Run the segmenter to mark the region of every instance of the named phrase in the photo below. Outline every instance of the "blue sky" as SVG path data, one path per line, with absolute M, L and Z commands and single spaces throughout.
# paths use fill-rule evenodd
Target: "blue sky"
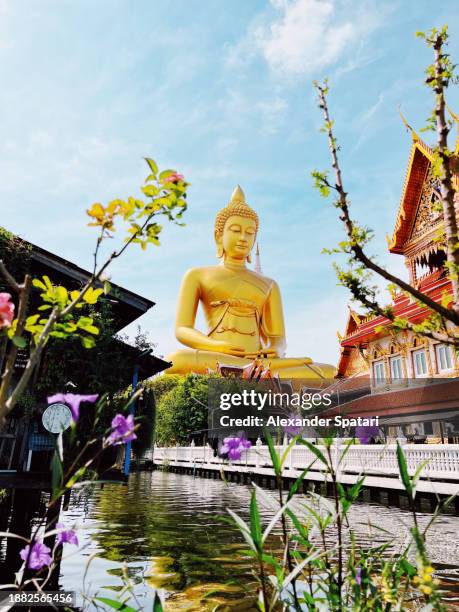
M 405 274 L 402 258 L 387 255 L 385 233 L 392 232 L 408 159 L 410 141 L 397 112 L 399 104 L 412 125 L 421 127 L 433 102 L 423 83 L 423 69 L 432 58 L 414 32 L 449 22 L 451 35 L 450 52 L 459 63 L 459 13 L 456 0 L 446 0 L 436 6 L 434 16 L 430 1 L 294 0 L 136 0 L 78 0 L 0 0 L 0 174 L 1 224 L 30 241 L 86 267 L 90 265 L 95 230 L 86 227 L 85 209 L 93 202 L 137 194 L 146 172 L 142 157 L 153 156 L 163 168 L 176 167 L 191 183 L 186 228 L 166 227 L 160 246 L 143 253 L 135 249 L 112 267 L 112 280 L 157 302 L 156 307 L 139 321 L 164 355 L 178 346 L 173 334 L 174 311 L 181 278 L 187 268 L 216 262 L 212 235 L 215 212 L 225 204 L 237 182 L 261 218 L 260 243 L 263 272 L 279 281 L 283 297 L 289 355 L 336 363 L 338 352 L 336 331 L 343 328 L 347 314 L 348 293 L 337 285 L 330 258 L 321 254 L 322 247 L 334 245 L 343 235 L 335 210 L 314 192 L 309 171 L 328 167 L 329 161 L 311 82 L 329 75 L 332 87 L 330 103 L 341 148 L 341 159 L 355 217 L 378 230 L 371 251 L 393 269 Z M 451 88 L 449 103 L 459 111 L 459 86 Z

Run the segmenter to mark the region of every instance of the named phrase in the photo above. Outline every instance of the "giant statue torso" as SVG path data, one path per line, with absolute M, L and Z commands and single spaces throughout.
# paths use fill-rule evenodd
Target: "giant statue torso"
M 248 353 L 258 352 L 262 349 L 268 337 L 276 332 L 272 327 L 272 318 L 270 314 L 270 297 L 274 282 L 268 278 L 251 270 L 240 268 L 232 269 L 225 265 L 200 268 L 200 296 L 208 328 L 207 335 L 218 340 L 224 340 L 244 347 Z

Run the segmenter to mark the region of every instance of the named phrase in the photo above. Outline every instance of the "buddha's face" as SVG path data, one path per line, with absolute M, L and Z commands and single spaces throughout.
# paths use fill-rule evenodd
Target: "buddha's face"
M 256 225 L 254 220 L 246 217 L 235 215 L 228 218 L 224 226 L 223 234 L 215 236 L 217 244 L 227 256 L 237 259 L 246 259 L 253 247 L 256 236 Z

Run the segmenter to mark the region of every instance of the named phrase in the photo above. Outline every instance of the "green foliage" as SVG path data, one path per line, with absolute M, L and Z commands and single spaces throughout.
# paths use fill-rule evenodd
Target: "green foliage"
M 100 228 L 101 237 L 112 236 L 116 229 L 116 224 L 120 221 L 127 223 L 127 231 L 126 242 L 139 244 L 144 251 L 150 243 L 159 246 L 159 235 L 163 228 L 152 219 L 158 216 L 164 216 L 170 221 L 182 226 L 181 219 L 187 208 L 186 195 L 188 184 L 184 179 L 173 170 L 165 170 L 158 174 L 158 168 L 156 162 L 150 158 L 145 159 L 151 173 L 147 177 L 144 185 L 141 189 L 148 200 L 139 199 L 131 196 L 126 199 L 114 199 L 105 206 L 100 203 L 95 203 L 86 211 L 92 221 L 88 225 Z
M 191 433 L 207 429 L 208 383 L 212 376 L 204 375 L 189 374 L 185 376 L 163 376 L 153 380 L 148 386 L 154 390 L 157 404 L 156 429 L 156 441 L 158 445 L 165 445 L 184 444 L 188 442 Z
M 333 456 L 331 439 L 325 440 L 324 446 L 319 447 L 299 438 L 293 441 L 305 445 L 321 464 L 332 487 L 332 501 L 312 492 L 293 507 L 290 501 L 299 488 L 297 481 L 290 487 L 286 504 L 282 505 L 282 459 L 269 436 L 267 441 L 280 499 L 277 512 L 264 531 L 256 497 L 266 494 L 255 485 L 250 499 L 249 524 L 232 510 L 228 510 L 249 548 L 247 554 L 257 559 L 257 576 L 263 595 L 259 602 L 259 609 L 275 610 L 280 602 L 286 609 L 299 610 L 303 604 L 307 610 L 319 610 L 368 612 L 372 611 L 387 612 L 408 609 L 414 598 L 426 605 L 425 610 L 444 612 L 438 589 L 439 581 L 432 576 L 434 570 L 430 563 L 425 545 L 425 531 L 421 532 L 418 527 L 416 512 L 412 504 L 413 523 L 412 537 L 408 546 L 398 554 L 390 553 L 392 534 L 387 533 L 388 541 L 374 546 L 357 546 L 355 533 L 346 520 L 348 512 L 358 498 L 364 484 L 364 475 L 348 488 L 339 481 Z M 293 550 L 293 564 L 289 565 L 287 551 L 280 560 L 270 549 L 269 535 L 285 513 L 290 520 L 286 537 L 285 551 Z M 421 464 L 410 478 L 402 448 L 398 445 L 397 454 L 401 480 L 410 499 L 414 499 L 415 484 L 425 464 Z M 351 549 L 346 558 L 339 553 L 345 540 L 351 542 Z M 369 525 L 369 531 L 385 530 L 375 525 Z M 293 586 L 299 594 L 295 603 Z M 350 443 L 342 453 L 340 461 L 350 447 Z M 301 481 L 307 476 L 307 469 L 300 476 Z M 417 560 L 417 568 L 411 561 L 414 555 Z M 333 531 L 333 539 L 328 538 Z M 286 527 L 283 522 L 284 535 Z
M 327 198 L 330 194 L 330 185 L 328 181 L 328 171 L 321 172 L 316 170 L 311 173 L 311 175 L 314 181 L 314 186 L 320 193 L 321 197 Z

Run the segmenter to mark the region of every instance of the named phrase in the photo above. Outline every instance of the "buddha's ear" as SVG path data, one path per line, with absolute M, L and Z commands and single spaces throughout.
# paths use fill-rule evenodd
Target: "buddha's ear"
M 217 231 L 214 232 L 214 237 L 217 247 L 217 252 L 216 254 L 217 258 L 221 259 L 224 255 L 224 251 L 222 241 L 223 243 L 222 238 L 223 238 L 222 234 Z

